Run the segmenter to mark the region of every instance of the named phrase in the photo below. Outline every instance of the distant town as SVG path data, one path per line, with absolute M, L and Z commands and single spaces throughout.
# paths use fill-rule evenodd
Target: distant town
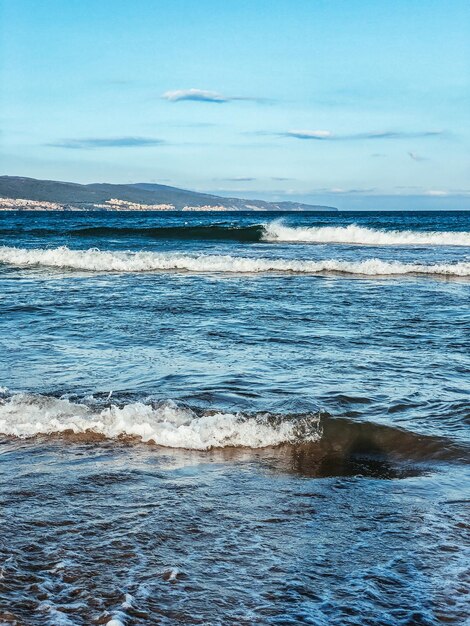
M 188 211 L 230 211 L 234 208 L 221 205 L 211 205 L 193 206 L 185 205 L 181 209 L 177 209 L 174 204 L 145 204 L 116 199 L 107 200 L 103 203 L 64 204 L 60 203 L 25 199 L 4 198 L 0 198 L 0 211 L 78 211 L 91 210 L 130 211 L 173 211 L 177 210 Z

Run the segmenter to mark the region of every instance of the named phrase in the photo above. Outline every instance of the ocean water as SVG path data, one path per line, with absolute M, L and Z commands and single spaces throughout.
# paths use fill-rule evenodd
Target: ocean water
M 424 626 L 467 623 L 470 617 L 470 435 L 470 212 L 336 213 L 211 213 L 1 212 L 0 229 L 0 625 L 206 625 Z

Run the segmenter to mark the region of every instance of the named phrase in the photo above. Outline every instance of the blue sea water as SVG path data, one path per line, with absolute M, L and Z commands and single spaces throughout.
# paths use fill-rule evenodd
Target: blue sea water
M 5 212 L 0 213 L 0 558 L 0 624 L 221 624 L 409 625 L 464 624 L 469 615 L 469 530 L 470 212 L 265 213 Z

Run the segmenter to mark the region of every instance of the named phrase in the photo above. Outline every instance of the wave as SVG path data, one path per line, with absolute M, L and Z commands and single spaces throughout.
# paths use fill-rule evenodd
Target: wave
M 256 225 L 241 227 L 226 225 L 184 225 L 182 226 L 149 227 L 127 226 L 89 226 L 81 228 L 66 229 L 62 227 L 52 228 L 19 228 L 15 227 L 0 229 L 0 236 L 17 236 L 22 235 L 38 237 L 64 237 L 89 238 L 101 238 L 126 239 L 130 237 L 169 240 L 167 239 L 186 240 L 222 240 L 244 242 L 261 242 L 263 234 L 263 225 Z
M 440 246 L 470 246 L 470 232 L 446 231 L 413 231 L 381 230 L 364 227 L 353 224 L 346 226 L 290 227 L 281 220 L 276 220 L 270 223 L 245 226 L 227 224 L 162 226 L 158 227 L 105 226 L 90 226 L 82 228 L 66 229 L 35 228 L 22 230 L 8 229 L 0 229 L 0 235 L 12 235 L 24 234 L 37 237 L 60 236 L 82 238 L 102 238 L 125 239 L 130 237 L 168 240 L 233 241 L 243 243 L 307 243 L 326 244 L 330 243 L 381 246 L 405 246 L 409 245 Z
M 17 236 L 22 235 L 38 237 L 69 237 L 91 239 L 108 238 L 115 239 L 142 238 L 168 240 L 194 240 L 247 242 L 260 242 L 264 240 L 265 226 L 261 224 L 246 226 L 238 226 L 226 224 L 212 224 L 208 225 L 188 225 L 149 227 L 127 226 L 89 226 L 81 228 L 66 229 L 62 227 L 52 228 L 12 228 L 0 229 L 0 236 Z
M 321 436 L 319 427 L 320 415 L 313 413 L 287 418 L 266 413 L 251 415 L 215 411 L 198 413 L 188 407 L 180 406 L 171 401 L 157 403 L 135 402 L 104 407 L 97 403 L 74 402 L 64 397 L 59 398 L 37 394 L 15 394 L 0 401 L 0 433 L 21 438 L 29 438 L 41 435 L 68 434 L 81 435 L 98 435 L 108 439 L 116 439 L 124 437 L 134 437 L 144 442 L 152 442 L 163 447 L 203 450 L 215 448 L 232 447 L 260 448 L 280 445 L 284 443 L 311 442 L 318 440 Z
M 227 224 L 211 224 L 207 225 L 185 225 L 149 227 L 129 226 L 89 226 L 81 228 L 66 229 L 61 226 L 54 228 L 13 228 L 0 229 L 0 236 L 17 236 L 22 235 L 38 237 L 68 237 L 92 239 L 107 238 L 117 239 L 142 238 L 168 240 L 234 241 L 235 242 L 258 243 L 264 240 L 265 226 L 261 224 L 245 226 L 239 226 Z
M 222 240 L 244 242 L 258 242 L 262 240 L 264 229 L 263 225 L 256 225 L 244 227 L 238 227 L 227 225 L 187 226 L 159 227 L 112 227 L 108 226 L 96 227 L 90 227 L 69 231 L 65 234 L 78 237 L 101 237 L 126 238 L 130 236 L 158 239 L 199 240 Z
M 264 226 L 262 238 L 266 241 L 275 242 L 334 243 L 364 245 L 384 246 L 417 245 L 446 246 L 470 246 L 470 232 L 427 232 L 413 231 L 379 230 L 358 226 L 354 224 L 343 227 L 289 227 L 281 221 L 274 221 Z
M 98 272 L 128 272 L 183 271 L 193 273 L 210 273 L 249 274 L 268 273 L 317 274 L 330 273 L 350 275 L 379 276 L 390 276 L 411 274 L 462 277 L 470 276 L 470 262 L 461 262 L 446 264 L 421 264 L 384 261 L 376 258 L 367 259 L 362 261 L 350 261 L 334 259 L 317 261 L 242 257 L 226 255 L 194 255 L 171 252 L 160 252 L 102 251 L 97 249 L 75 250 L 64 246 L 52 249 L 31 249 L 2 246 L 0 250 L 0 263 L 20 267 L 43 267 Z
M 59 397 L 34 393 L 12 393 L 0 388 L 0 435 L 23 439 L 50 436 L 91 443 L 102 440 L 132 441 L 153 443 L 161 447 L 199 450 L 203 451 L 230 448 L 256 449 L 292 446 L 297 449 L 294 465 L 304 473 L 327 474 L 332 471 L 337 472 L 340 466 L 347 467 L 354 459 L 365 458 L 423 461 L 439 460 L 470 463 L 470 447 L 464 442 L 458 442 L 442 436 L 427 435 L 378 423 L 354 421 L 344 418 L 336 418 L 324 411 L 288 414 L 260 413 L 234 413 L 216 410 L 193 409 L 170 400 L 156 402 L 150 397 L 135 401 L 124 400 L 110 403 L 109 398 L 89 397 L 76 399 L 66 396 Z

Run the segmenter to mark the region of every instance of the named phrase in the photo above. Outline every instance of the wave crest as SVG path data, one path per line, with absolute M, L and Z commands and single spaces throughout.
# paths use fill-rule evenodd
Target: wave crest
M 352 224 L 344 227 L 333 226 L 313 227 L 290 227 L 278 220 L 265 225 L 262 240 L 272 242 L 337 243 L 364 245 L 386 246 L 407 245 L 456 246 L 470 246 L 470 232 L 425 232 L 415 231 L 377 230 Z
M 319 261 L 241 257 L 226 255 L 194 255 L 171 252 L 162 253 L 158 252 L 102 251 L 97 249 L 75 250 L 65 246 L 52 249 L 28 249 L 3 246 L 0 250 L 0 263 L 21 267 L 43 267 L 98 272 L 127 272 L 184 271 L 194 273 L 218 273 L 241 274 L 276 273 L 309 274 L 338 273 L 347 275 L 390 276 L 412 274 L 463 277 L 470 276 L 470 262 L 461 262 L 446 264 L 421 264 L 384 261 L 376 258 L 367 259 L 362 261 L 352 261 L 333 259 Z
M 41 435 L 66 434 L 95 434 L 110 439 L 134 436 L 144 442 L 152 442 L 163 447 L 205 450 L 214 448 L 233 447 L 259 448 L 275 446 L 285 443 L 314 442 L 320 438 L 320 414 L 312 413 L 294 417 L 277 416 L 267 413 L 247 415 L 241 413 L 205 412 L 198 414 L 190 408 L 180 406 L 171 400 L 158 403 L 138 402 L 104 407 L 94 404 L 73 402 L 64 397 L 59 398 L 37 394 L 15 394 L 0 401 L 0 434 L 22 438 L 29 438 Z

